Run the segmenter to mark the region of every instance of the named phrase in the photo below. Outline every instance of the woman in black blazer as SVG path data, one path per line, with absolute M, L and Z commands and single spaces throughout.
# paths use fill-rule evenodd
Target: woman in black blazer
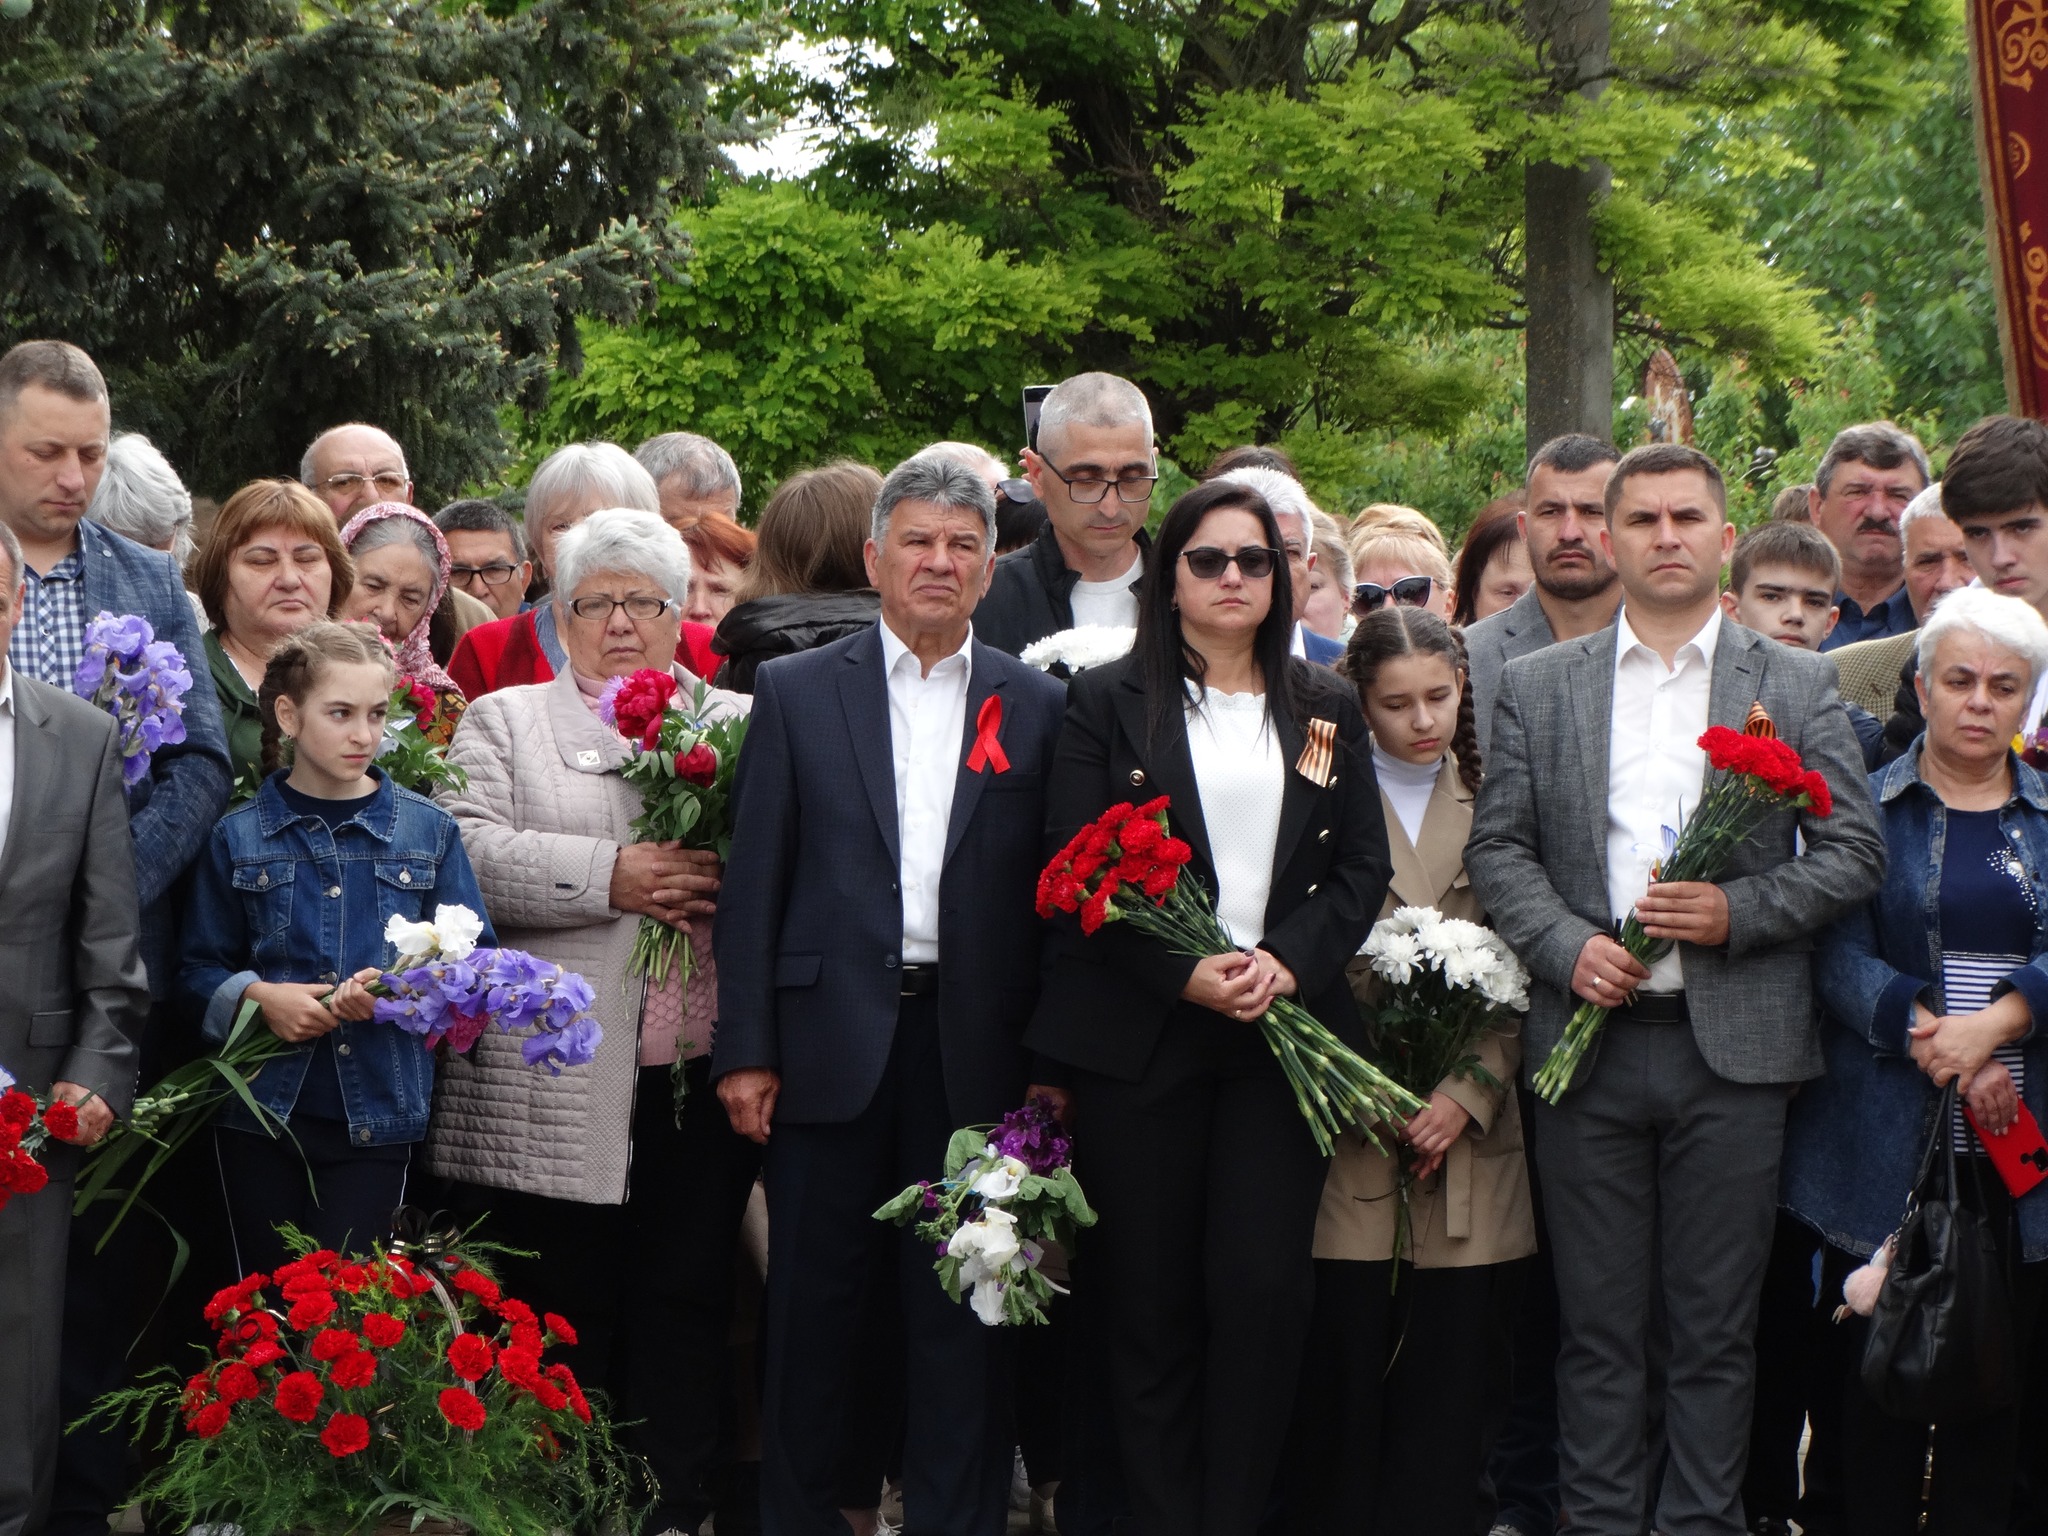
M 1197 961 L 1117 922 L 1086 938 L 1070 918 L 1057 925 L 1026 1045 L 1067 1068 L 1084 1182 L 1102 1218 L 1085 1240 L 1082 1275 L 1107 1351 L 1128 1499 L 1144 1536 L 1251 1536 L 1265 1511 L 1288 1422 L 1315 1289 L 1311 1247 L 1326 1164 L 1256 1021 L 1275 996 L 1294 996 L 1355 1047 L 1359 1021 L 1344 971 L 1379 911 L 1391 868 L 1366 727 L 1353 694 L 1334 674 L 1291 656 L 1293 600 L 1280 533 L 1267 503 L 1248 488 L 1209 484 L 1181 496 L 1165 518 L 1142 593 L 1134 653 L 1075 678 L 1047 793 L 1051 849 L 1115 803 L 1169 795 L 1172 828 L 1195 852 L 1182 877 L 1201 880 L 1239 947 Z

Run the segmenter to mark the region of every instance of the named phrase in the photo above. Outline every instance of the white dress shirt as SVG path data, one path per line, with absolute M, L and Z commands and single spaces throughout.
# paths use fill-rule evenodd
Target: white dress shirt
M 957 775 L 963 759 L 966 706 L 971 666 L 972 630 L 956 652 L 935 662 L 927 676 L 915 655 L 883 621 L 878 624 L 885 661 L 899 835 L 901 900 L 903 917 L 902 960 L 904 964 L 930 964 L 939 961 L 939 912 L 940 884 Z
M 0 856 L 4 854 L 10 827 L 16 772 L 16 717 L 14 671 L 10 665 L 0 670 Z
M 1220 693 L 1211 688 L 1189 713 L 1188 743 L 1218 884 L 1218 915 L 1233 944 L 1255 947 L 1261 940 L 1275 861 L 1285 776 L 1280 745 L 1267 714 L 1265 696 L 1251 693 Z
M 1678 830 L 1699 805 L 1708 761 L 1697 740 L 1708 727 L 1712 668 L 1723 615 L 1717 605 L 1702 628 L 1675 652 L 1675 666 L 1667 669 L 1660 655 L 1636 637 L 1623 610 L 1618 619 L 1609 752 L 1607 857 L 1610 910 L 1619 921 L 1649 888 L 1651 867 L 1663 857 L 1663 828 Z M 1642 991 L 1663 994 L 1682 990 L 1684 984 L 1677 947 L 1652 965 Z

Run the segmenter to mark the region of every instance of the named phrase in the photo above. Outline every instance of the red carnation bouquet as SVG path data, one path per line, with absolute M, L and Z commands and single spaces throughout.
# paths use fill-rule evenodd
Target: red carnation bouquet
M 1204 886 L 1180 876 L 1192 853 L 1186 842 L 1171 835 L 1166 796 L 1141 805 L 1117 804 L 1075 835 L 1042 872 L 1037 891 L 1037 911 L 1046 918 L 1057 912 L 1077 914 L 1083 933 L 1093 935 L 1107 922 L 1128 921 L 1178 954 L 1200 959 L 1234 949 Z M 1379 1146 L 1376 1124 L 1400 1124 L 1420 1111 L 1423 1102 L 1347 1047 L 1295 1000 L 1280 998 L 1258 1023 L 1287 1077 L 1320 1150 L 1328 1156 L 1337 1135 L 1353 1125 Z
M 1652 881 L 1711 882 L 1721 875 L 1734 848 L 1753 834 L 1766 819 L 1779 811 L 1809 809 L 1820 818 L 1832 814 L 1831 790 L 1822 774 L 1806 768 L 1797 751 L 1778 738 L 1775 726 L 1759 704 L 1753 705 L 1743 731 L 1715 725 L 1698 738 L 1713 774 L 1696 809 L 1679 830 L 1664 828 L 1664 855 L 1652 869 Z M 1587 1052 L 1607 1020 L 1609 1008 L 1582 1001 L 1531 1082 L 1536 1092 L 1555 1105 L 1570 1088 Z M 1632 910 L 1622 925 L 1619 940 L 1629 954 L 1647 966 L 1669 953 L 1673 941 L 1648 936 Z
M 217 1335 L 206 1365 L 183 1382 L 166 1366 L 155 1380 L 101 1400 L 95 1416 L 135 1422 L 138 1438 L 152 1421 L 163 1420 L 160 1442 L 177 1446 L 138 1494 L 176 1518 L 179 1529 L 231 1525 L 251 1536 L 298 1531 L 347 1531 L 392 1521 L 443 1520 L 474 1531 L 536 1536 L 574 1529 L 630 1528 L 636 1481 L 631 1460 L 616 1449 L 602 1408 L 589 1402 L 569 1365 L 544 1359 L 557 1346 L 577 1343 L 570 1323 L 505 1295 L 487 1268 L 456 1254 L 410 1257 L 401 1248 L 348 1258 L 295 1236 L 298 1255 L 271 1274 L 254 1273 L 214 1295 L 203 1313 Z
M 74 1106 L 61 1100 L 43 1101 L 18 1086 L 13 1074 L 0 1066 L 0 1210 L 13 1196 L 35 1194 L 48 1184 L 48 1172 L 36 1156 L 50 1139 L 68 1140 L 78 1134 L 78 1113 Z
M 391 694 L 376 764 L 393 782 L 422 795 L 430 795 L 443 786 L 461 789 L 466 785 L 466 772 L 446 760 L 446 752 L 466 705 L 459 694 L 440 694 L 411 675 L 400 675 Z

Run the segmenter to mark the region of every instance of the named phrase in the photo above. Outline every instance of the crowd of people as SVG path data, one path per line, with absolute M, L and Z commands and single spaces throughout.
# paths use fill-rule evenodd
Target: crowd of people
M 419 509 L 402 445 L 364 422 L 323 431 L 293 474 L 247 484 L 201 520 L 173 465 L 130 434 L 89 356 L 48 340 L 0 356 L 0 1067 L 79 1112 L 75 1145 L 49 1151 L 50 1187 L 0 1207 L 0 1536 L 105 1536 L 148 1451 L 81 1414 L 183 1339 L 160 1231 L 71 1206 L 85 1152 L 165 1069 L 219 1048 L 246 1006 L 290 1045 L 163 1174 L 151 1198 L 191 1244 L 187 1291 L 280 1263 L 288 1225 L 339 1251 L 384 1241 L 398 1206 L 434 1207 L 500 1244 L 513 1290 L 576 1321 L 575 1370 L 607 1394 L 655 1490 L 644 1532 L 996 1536 L 1015 1507 L 1071 1536 L 1733 1536 L 1745 1532 L 2015 1536 L 2044 1529 L 2048 1193 L 2009 1194 L 1985 1147 L 2048 1106 L 2048 779 L 2048 425 L 1991 417 L 1959 439 L 1937 484 L 1920 443 L 1886 422 L 1848 428 L 1771 520 L 1738 535 L 1717 465 L 1689 446 L 1554 439 L 1452 549 L 1429 515 L 1387 503 L 1332 517 L 1273 446 L 1233 448 L 1163 510 L 1150 405 L 1129 380 L 1088 372 L 1051 390 L 1017 468 L 973 443 L 935 443 L 886 471 L 844 459 L 788 476 L 745 527 L 734 460 L 701 435 L 561 446 L 514 497 Z M 1531 973 L 1527 1015 L 1497 1024 L 1411 1118 L 1320 1152 L 1255 1021 L 1289 997 L 1355 1048 L 1378 985 L 1360 950 L 1375 921 L 1406 905 L 1492 925 Z M 2008 1284 L 2018 1400 L 1934 1425 L 1886 1412 L 1857 1368 L 1869 1319 L 1836 1320 L 1846 1281 L 1900 1225 L 1929 1136 L 1952 1143 Z M 1060 1114 L 1099 1222 L 1062 1256 L 1065 1295 L 1043 1330 L 987 1327 L 937 1285 L 928 1247 L 872 1212 L 941 1165 L 950 1136 L 1036 1098 Z M 603 1041 L 587 1064 L 536 1074 L 508 1035 L 438 1056 L 373 1014 L 386 923 L 448 904 L 591 983 Z M 1093 934 L 1033 910 L 1044 860 L 1108 808 L 1161 797 L 1231 943 L 1185 955 L 1121 922 Z M 637 838 L 627 742 L 600 712 L 609 682 L 652 667 L 715 720 L 746 715 L 728 855 Z M 1702 732 L 1762 719 L 1830 784 L 1833 805 L 1770 816 L 1711 883 L 1656 878 L 1707 776 Z M 138 615 L 190 665 L 183 733 L 125 787 L 111 718 L 72 692 L 89 620 Z M 376 766 L 398 681 L 457 774 L 426 797 Z M 1595 1051 L 1556 1103 L 1525 1086 L 1582 1003 L 1611 1010 Z M 1123 637 L 1124 654 L 1057 678 L 1021 655 L 1070 629 Z M 649 977 L 633 958 L 644 919 L 687 934 L 694 964 Z M 1617 938 L 1628 913 L 1670 951 L 1646 963 Z

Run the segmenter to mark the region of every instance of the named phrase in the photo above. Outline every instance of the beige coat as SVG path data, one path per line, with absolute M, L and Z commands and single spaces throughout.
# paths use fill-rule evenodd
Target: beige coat
M 1410 1228 L 1404 1255 L 1425 1269 L 1494 1264 L 1534 1253 L 1536 1238 L 1518 1105 L 1512 1086 L 1521 1058 L 1518 1023 L 1485 1035 L 1476 1052 L 1481 1063 L 1506 1089 L 1492 1089 L 1464 1077 L 1450 1077 L 1438 1086 L 1473 1117 L 1438 1171 L 1411 1191 Z M 1447 756 L 1424 816 L 1418 845 L 1410 842 L 1393 808 L 1383 800 L 1393 877 L 1381 917 L 1404 905 L 1433 906 L 1448 917 L 1485 921 L 1462 864 L 1472 819 L 1472 797 L 1459 778 L 1454 760 Z M 1398 1205 L 1397 1164 L 1354 1131 L 1340 1140 L 1326 1180 L 1314 1244 L 1315 1258 L 1381 1262 L 1392 1257 Z M 1376 979 L 1362 955 L 1348 967 L 1354 996 L 1370 1005 Z
M 450 1060 L 440 1070 L 428 1143 L 428 1167 L 438 1175 L 555 1198 L 602 1204 L 622 1204 L 627 1194 L 644 980 L 626 975 L 639 916 L 612 909 L 608 891 L 620 846 L 635 839 L 629 824 L 640 811 L 639 795 L 616 770 L 627 756 L 624 741 L 594 717 L 567 669 L 551 682 L 495 691 L 473 701 L 457 730 L 448 757 L 469 775 L 466 789 L 442 792 L 441 803 L 456 817 L 500 943 L 536 954 L 583 976 L 592 986 L 603 1039 L 594 1062 L 553 1075 L 524 1065 L 518 1037 L 486 1032 L 469 1057 Z M 709 963 L 708 930 L 700 930 L 691 993 L 716 985 Z M 707 702 L 742 713 L 752 700 L 713 689 Z M 686 696 L 696 681 L 677 668 Z

